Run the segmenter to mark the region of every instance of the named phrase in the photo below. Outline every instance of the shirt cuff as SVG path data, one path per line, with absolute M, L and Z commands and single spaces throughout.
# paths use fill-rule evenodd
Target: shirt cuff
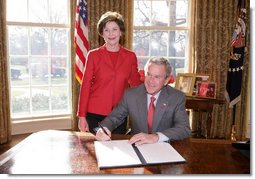
M 158 142 L 164 142 L 169 141 L 169 138 L 162 133 L 161 132 L 157 132 L 157 133 L 159 137 Z

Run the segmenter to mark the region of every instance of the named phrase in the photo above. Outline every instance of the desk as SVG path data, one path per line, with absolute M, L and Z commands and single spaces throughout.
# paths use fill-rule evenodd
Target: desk
M 202 113 L 204 112 L 208 112 L 208 114 L 206 124 L 206 136 L 204 137 L 208 138 L 210 135 L 211 125 L 212 121 L 212 117 L 213 105 L 216 104 L 224 104 L 225 101 L 224 100 L 214 99 L 204 98 L 190 97 L 186 97 L 186 109 L 191 109 L 195 112 L 198 112 L 198 128 L 196 133 L 194 137 L 198 137 L 198 138 L 202 137 L 201 131 L 202 119 Z
M 230 142 L 210 139 L 186 139 L 182 141 L 177 141 L 172 143 L 172 146 L 186 159 L 187 163 L 174 164 L 154 165 L 148 166 L 106 169 L 99 170 L 97 166 L 97 161 L 95 157 L 94 140 L 95 142 L 94 136 L 90 134 L 76 132 L 48 130 L 50 131 L 43 131 L 32 134 L 23 141 L 0 156 L 0 173 L 3 174 L 250 174 L 250 160 L 244 156 L 236 149 L 232 147 Z M 113 135 L 113 139 L 126 139 L 130 136 L 120 135 Z

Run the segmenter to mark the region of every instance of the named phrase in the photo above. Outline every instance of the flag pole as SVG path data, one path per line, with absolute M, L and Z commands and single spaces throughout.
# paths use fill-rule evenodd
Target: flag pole
M 232 122 L 231 135 L 231 139 L 232 141 L 236 141 L 236 131 L 235 118 L 236 108 L 236 104 L 234 104 L 233 107 L 233 113 L 232 117 L 233 115 L 232 119 L 233 118 Z

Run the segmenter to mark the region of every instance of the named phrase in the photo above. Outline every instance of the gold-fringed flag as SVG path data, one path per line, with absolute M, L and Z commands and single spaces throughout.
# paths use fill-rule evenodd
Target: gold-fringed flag
M 244 56 L 246 41 L 246 17 L 245 0 L 239 0 L 238 2 L 237 15 L 235 28 L 232 39 L 231 40 L 231 48 L 229 65 L 228 72 L 226 88 L 226 98 L 229 103 L 229 107 L 231 108 L 237 103 L 241 100 L 241 90 L 242 82 L 243 64 Z
M 76 78 L 80 84 L 82 80 L 86 62 L 87 55 L 89 47 L 88 38 L 88 17 L 87 4 L 86 0 L 77 0 L 76 13 L 75 31 L 74 42 L 76 54 L 75 61 L 75 66 Z

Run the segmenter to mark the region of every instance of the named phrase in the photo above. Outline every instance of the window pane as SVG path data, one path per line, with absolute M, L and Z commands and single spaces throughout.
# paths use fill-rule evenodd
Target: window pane
M 32 58 L 31 61 L 31 69 L 32 81 L 32 85 L 37 85 L 48 84 L 49 71 L 48 66 L 48 59 L 46 58 L 41 58 L 37 57 L 39 58 Z
M 29 0 L 29 21 L 32 22 L 48 23 L 49 22 L 48 13 L 48 0 Z
M 139 0 L 134 2 L 135 6 L 134 11 L 134 25 L 137 26 L 146 26 L 151 25 L 151 1 L 150 1 Z
M 133 48 L 136 53 L 136 55 L 141 56 L 148 56 L 149 54 L 149 44 L 150 40 L 149 39 L 150 36 L 148 32 L 144 31 L 134 31 L 133 38 L 134 38 L 133 41 Z
M 21 86 L 28 85 L 29 83 L 29 75 L 28 60 L 27 58 L 17 57 L 12 57 L 11 59 L 10 57 L 11 69 L 11 75 L 10 73 L 11 79 L 11 85 L 14 86 Z
M 8 28 L 9 38 L 9 54 L 12 55 L 28 55 L 28 33 L 27 28 L 21 27 L 20 27 L 13 26 Z
M 28 15 L 27 10 L 27 0 L 7 0 L 7 20 L 10 21 L 14 21 L 19 22 L 26 21 L 28 20 L 27 13 Z
M 32 88 L 32 112 L 40 112 L 41 114 L 45 114 L 49 113 L 49 91 L 48 87 L 34 87 L 36 88 Z
M 166 31 L 154 31 L 153 33 L 152 31 L 151 44 L 151 56 L 166 56 L 167 54 L 167 47 L 168 39 L 168 35 Z
M 13 115 L 12 115 L 13 117 L 29 115 L 30 113 L 30 94 L 29 96 L 30 89 L 28 88 L 11 88 L 11 111 Z
M 153 25 L 160 26 L 168 26 L 169 18 L 169 5 L 168 1 L 152 1 L 152 20 L 151 24 Z
M 31 31 L 31 54 L 34 55 L 48 55 L 48 29 L 46 28 L 32 28 Z
M 51 94 L 52 98 L 51 101 L 52 109 L 53 111 L 58 112 L 66 113 L 66 112 L 68 109 L 68 102 L 69 104 L 68 99 L 69 101 L 68 96 L 68 91 L 66 86 L 62 87 L 53 87 L 52 90 L 52 96 Z
M 186 48 L 187 44 L 187 31 L 169 31 L 169 56 L 174 57 L 185 57 Z
M 59 0 L 51 0 L 50 3 L 50 19 L 51 23 L 62 24 L 67 24 L 68 22 L 68 13 L 65 13 L 69 11 L 67 11 L 68 5 L 67 1 Z
M 61 56 L 65 55 L 66 57 L 67 53 L 67 40 L 68 36 L 67 31 L 66 29 L 52 29 L 51 32 L 51 55 L 63 55 Z
M 52 58 L 51 63 L 51 69 L 52 83 L 55 84 L 66 84 L 67 82 L 67 74 L 66 76 L 67 69 L 67 65 L 66 67 L 67 63 L 66 58 Z
M 170 65 L 171 63 L 172 71 L 173 73 L 176 78 L 176 76 L 179 72 L 180 73 L 184 73 L 185 71 L 185 59 L 183 58 L 179 59 L 173 58 L 175 59 L 169 59 Z
M 175 2 L 171 2 L 172 5 L 171 8 L 170 12 L 176 12 L 176 14 L 176 16 L 172 15 L 170 19 L 171 19 L 170 21 L 170 25 L 183 26 L 187 26 L 188 24 L 187 25 L 188 13 L 188 6 L 189 1 L 187 0 L 179 0 Z M 171 14 L 175 14 L 175 13 L 171 13 Z M 176 3 L 176 5 L 174 4 Z
M 187 26 L 187 18 L 189 1 L 187 0 L 175 0 L 177 1 L 171 0 L 154 1 L 144 0 L 135 0 L 134 5 L 134 25 L 137 26 L 148 26 L 152 25 L 159 26 Z

